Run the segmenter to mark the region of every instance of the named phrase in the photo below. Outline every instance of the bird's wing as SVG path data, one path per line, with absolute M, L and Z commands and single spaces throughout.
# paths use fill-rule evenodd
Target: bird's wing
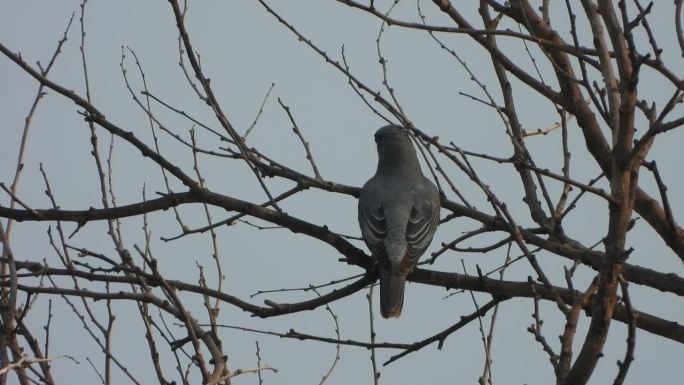
M 374 256 L 379 257 L 386 255 L 385 246 L 385 240 L 387 233 L 387 228 L 386 217 L 382 203 L 376 207 L 371 207 L 363 204 L 359 206 L 359 221 L 363 239 Z
M 408 274 L 414 267 L 420 257 L 425 251 L 431 242 L 439 221 L 439 206 L 429 199 L 413 206 L 408 221 L 406 229 L 407 250 L 400 269 L 400 274 Z

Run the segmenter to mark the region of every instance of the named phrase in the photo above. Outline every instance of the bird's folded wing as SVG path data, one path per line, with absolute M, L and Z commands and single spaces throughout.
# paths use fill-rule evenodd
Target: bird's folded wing
M 381 256 L 385 255 L 385 240 L 387 233 L 387 226 L 385 213 L 382 205 L 374 209 L 374 210 L 366 206 L 359 207 L 359 221 L 363 238 L 373 254 L 376 256 Z
M 406 228 L 407 252 L 400 269 L 402 274 L 408 274 L 413 268 L 421 255 L 425 252 L 431 241 L 436 230 L 439 219 L 439 207 L 429 201 L 412 208 Z

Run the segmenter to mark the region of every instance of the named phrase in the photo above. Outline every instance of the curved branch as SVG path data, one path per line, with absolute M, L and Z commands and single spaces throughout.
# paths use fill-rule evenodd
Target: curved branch
M 413 274 L 408 277 L 409 281 L 453 289 L 470 290 L 489 293 L 495 296 L 533 298 L 536 292 L 540 299 L 554 301 L 554 296 L 544 285 L 535 283 L 533 288 L 528 282 L 501 281 L 484 277 L 479 277 L 421 269 L 416 269 Z M 666 320 L 662 318 L 634 310 L 637 327 L 652 333 L 684 344 L 684 327 L 678 323 Z M 566 304 L 572 305 L 581 297 L 582 293 L 558 287 L 553 287 Z M 613 314 L 613 319 L 626 324 L 631 321 L 624 305 L 616 304 Z M 594 302 L 594 297 L 583 308 L 589 311 Z
M 90 221 L 112 219 L 134 216 L 156 211 L 165 210 L 181 204 L 192 203 L 208 203 L 229 211 L 235 211 L 256 217 L 288 228 L 293 231 L 305 234 L 326 242 L 345 256 L 347 262 L 365 269 L 370 269 L 370 258 L 361 250 L 354 246 L 342 237 L 332 232 L 326 226 L 318 226 L 289 215 L 254 204 L 205 190 L 200 191 L 184 192 L 138 203 L 106 209 L 94 209 L 76 211 L 52 209 L 46 210 L 36 209 L 28 210 L 14 209 L 0 206 L 0 217 L 10 218 L 20 221 L 70 221 L 84 224 Z M 526 229 L 519 229 L 524 241 L 571 260 L 581 262 L 597 271 L 606 260 L 605 253 L 588 249 L 572 239 L 566 238 L 564 243 L 543 238 Z M 670 292 L 684 297 L 684 278 L 672 273 L 663 273 L 639 266 L 625 263 L 623 274 L 630 282 L 651 287 L 661 291 Z M 508 226 L 495 217 L 449 200 L 444 200 L 441 205 L 458 216 L 464 216 L 480 222 L 489 229 L 509 232 Z M 328 184 L 329 191 L 351 194 L 358 194 L 358 188 L 343 186 L 339 189 Z M 318 185 L 326 185 L 323 181 Z
M 541 299 L 554 301 L 553 295 L 544 285 L 525 282 L 506 281 L 476 276 L 417 268 L 407 279 L 412 282 L 452 289 L 471 290 L 490 294 L 498 298 L 532 298 L 536 295 Z M 264 318 L 308 310 L 312 310 L 325 304 L 352 294 L 364 288 L 376 279 L 375 274 L 365 274 L 363 277 L 349 285 L 308 301 L 288 304 L 273 304 L 269 307 L 262 307 L 249 303 L 229 294 L 204 287 L 175 280 L 165 280 L 167 284 L 177 290 L 191 292 L 204 295 L 224 301 L 256 316 Z M 159 298 L 147 293 L 110 292 L 106 293 L 83 290 L 19 285 L 18 290 L 30 293 L 61 294 L 96 299 L 133 300 L 156 305 L 161 303 L 165 306 L 170 306 Z M 49 275 L 69 275 L 93 281 L 140 284 L 136 277 L 92 273 L 73 269 L 59 269 L 47 267 L 37 262 L 16 261 L 17 268 L 30 271 L 33 276 Z M 677 323 L 646 313 L 633 310 L 636 321 L 636 327 L 649 332 L 684 344 L 684 326 Z M 553 288 L 567 304 L 572 305 L 581 299 L 582 292 L 557 287 Z M 632 320 L 625 305 L 617 304 L 613 316 L 615 320 L 628 324 Z M 135 273 L 145 279 L 146 284 L 150 286 L 159 286 L 160 282 L 151 274 L 136 271 Z M 593 297 L 582 308 L 586 310 L 590 309 L 593 303 Z M 175 310 L 163 308 L 174 315 Z M 5 286 L 10 283 L 5 283 L 0 286 Z
M 148 157 L 154 161 L 177 178 L 190 189 L 196 189 L 200 186 L 179 168 L 138 139 L 132 132 L 124 130 L 106 119 L 104 115 L 93 105 L 73 91 L 65 88 L 47 78 L 24 61 L 21 56 L 12 52 L 4 45 L 0 42 L 0 51 L 17 65 L 41 84 L 64 96 L 86 110 L 86 120 L 97 124 L 113 134 L 127 141 L 137 148 L 144 157 Z

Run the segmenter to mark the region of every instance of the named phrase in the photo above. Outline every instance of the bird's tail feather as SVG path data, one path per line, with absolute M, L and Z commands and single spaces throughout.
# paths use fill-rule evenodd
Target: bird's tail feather
M 384 318 L 397 317 L 401 314 L 403 305 L 405 281 L 405 277 L 384 269 L 380 269 L 380 303 L 381 313 Z

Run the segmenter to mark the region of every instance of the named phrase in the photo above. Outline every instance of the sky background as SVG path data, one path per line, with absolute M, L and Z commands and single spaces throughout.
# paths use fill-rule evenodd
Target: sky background
M 271 84 L 276 84 L 247 143 L 289 167 L 313 176 L 302 148 L 276 98 L 289 106 L 325 179 L 359 187 L 375 172 L 376 154 L 372 134 L 385 123 L 370 111 L 347 84 L 347 79 L 282 26 L 255 1 L 191 1 L 186 23 L 195 49 L 201 56 L 202 66 L 227 116 L 241 134 L 251 125 Z M 93 103 L 108 119 L 151 145 L 153 141 L 145 113 L 135 104 L 124 84 L 121 68 L 123 46 L 135 51 L 142 65 L 150 92 L 215 128 L 220 127 L 209 109 L 195 96 L 179 67 L 177 31 L 168 1 L 89 1 L 86 8 L 86 51 Z M 418 128 L 470 150 L 507 158 L 512 147 L 494 110 L 459 93 L 484 97 L 463 67 L 435 44 L 427 33 L 391 27 L 383 36 L 382 51 L 388 62 L 388 76 L 405 111 Z M 260 230 L 243 223 L 218 230 L 225 291 L 259 305 L 265 299 L 290 303 L 312 298 L 312 292 L 276 293 L 249 298 L 256 291 L 318 284 L 360 273 L 361 269 L 338 262 L 339 254 L 323 243 L 283 229 Z M 90 132 L 73 103 L 49 91 L 33 119 L 19 196 L 33 208 L 49 207 L 38 166 L 43 163 L 60 206 L 66 209 L 100 208 L 99 187 L 89 144 Z M 373 89 L 382 90 L 382 69 L 378 63 L 376 40 L 380 25 L 377 19 L 329 0 L 273 1 L 272 6 L 295 27 L 338 61 L 342 45 L 353 73 Z M 255 367 L 255 341 L 259 341 L 263 362 L 279 370 L 278 374 L 264 373 L 265 384 L 317 384 L 335 358 L 335 345 L 288 340 L 225 329 L 222 336 L 231 369 Z M 476 383 L 483 366 L 483 348 L 476 322 L 448 338 L 441 352 L 433 345 L 382 368 L 381 384 Z M 546 384 L 555 380 L 548 358 L 526 329 L 532 321 L 533 301 L 515 298 L 500 306 L 493 347 L 493 380 L 495 384 Z M 0 41 L 31 63 L 48 61 L 79 1 L 0 0 Z M 375 302 L 377 341 L 410 342 L 421 340 L 446 328 L 475 309 L 468 292 L 450 296 L 444 289 L 408 284 L 403 315 L 397 320 L 382 320 Z M 38 85 L 5 57 L 0 58 L 0 182 L 11 184 L 24 121 Z M 193 236 L 169 244 L 158 239 L 180 233 L 171 211 L 149 215 L 154 253 L 167 277 L 196 283 L 200 263 L 212 285 L 216 278 L 209 235 Z M 50 355 L 70 354 L 81 364 L 61 359 L 52 365 L 58 383 L 98 383 L 86 357 L 101 365 L 101 353 L 60 298 L 54 298 Z M 358 236 L 355 198 L 310 189 L 283 202 L 284 211 L 343 234 Z M 678 384 L 683 348 L 678 343 L 638 331 L 636 357 L 626 383 Z M 114 187 L 119 205 L 141 201 L 143 184 L 149 197 L 166 190 L 158 167 L 121 140 L 114 140 Z M 143 384 L 155 380 L 137 309 L 131 304 L 115 303 L 114 353 Z M 283 332 L 290 329 L 333 338 L 334 324 L 324 308 L 262 321 L 223 303 L 220 323 Z M 200 157 L 200 164 L 209 189 L 260 204 L 267 198 L 243 162 Z M 520 225 L 531 225 L 517 172 L 510 166 L 472 159 L 479 176 L 506 203 Z M 655 143 L 651 152 L 668 186 L 675 217 L 682 221 L 682 135 L 677 129 Z M 681 263 L 642 219 L 630 235 L 629 245 L 636 248 L 628 262 L 682 275 Z M 606 235 L 607 209 L 603 201 L 587 196 L 565 222 L 566 233 L 590 246 Z M 48 223 L 19 223 L 13 229 L 12 246 L 19 260 L 59 262 L 46 237 Z M 368 308 L 364 291 L 331 304 L 343 339 L 368 340 Z M 66 43 L 49 78 L 85 96 L 79 48 L 78 12 Z M 541 99 L 511 76 L 520 119 L 525 129 L 545 128 L 558 121 L 554 106 Z M 475 75 L 501 101 L 489 56 L 464 35 L 442 35 L 446 43 L 461 55 Z M 369 350 L 342 346 L 341 358 L 327 384 L 372 383 Z M 684 315 L 679 297 L 631 285 L 634 307 L 682 323 Z M 654 5 L 650 20 L 667 61 L 675 71 L 682 66 L 674 35 L 672 2 Z M 447 271 L 475 273 L 476 264 L 485 272 L 502 265 L 506 248 L 487 254 L 445 253 L 432 268 Z M 611 383 L 624 352 L 625 325 L 613 322 L 604 358 L 600 360 L 591 384 Z M 540 167 L 558 171 L 562 163 L 560 130 L 525 140 Z M 600 172 L 588 155 L 575 121 L 569 127 L 573 177 L 586 183 Z M 116 257 L 104 223 L 90 223 L 69 242 Z M 491 212 L 480 190 L 453 166 L 442 160 L 448 174 L 470 201 L 484 211 Z M 428 253 L 479 225 L 465 217 L 441 226 Z M 167 135 L 159 134 L 162 154 L 192 173 L 192 153 Z M 662 79 L 644 73 L 639 94 L 662 105 L 673 92 Z M 556 347 L 562 324 L 553 303 L 541 303 L 545 337 Z M 169 129 L 188 139 L 192 124 L 155 103 L 152 111 Z M 568 261 L 540 252 L 540 262 L 555 284 L 563 286 L 562 265 Z M 143 243 L 142 218 L 124 220 L 124 241 L 129 248 Z M 499 44 L 522 67 L 533 68 L 521 42 L 503 38 Z M 48 296 L 39 296 L 28 321 L 39 332 L 47 317 Z M 184 222 L 193 228 L 206 223 L 199 205 L 180 207 Z M 523 260 L 507 269 L 506 279 L 524 281 L 532 272 Z M 417 22 L 415 1 L 401 1 L 393 16 Z M 129 51 L 123 63 L 136 93 L 143 87 Z M 431 24 L 451 25 L 429 1 L 421 2 Z M 552 5 L 552 20 L 559 20 L 561 32 L 568 31 L 564 4 Z M 546 81 L 555 86 L 551 70 L 539 52 L 531 47 Z M 198 297 L 186 295 L 186 303 L 199 320 L 206 316 Z M 214 150 L 223 144 L 199 129 L 199 145 Z M 267 178 L 274 195 L 293 187 L 291 182 Z M 640 181 L 645 191 L 658 196 L 651 176 L 644 172 Z M 106 157 L 110 135 L 99 129 L 100 151 Z M 575 285 L 584 289 L 593 275 L 580 270 Z M 575 344 L 578 350 L 588 325 L 586 319 L 581 322 Z M 476 4 L 467 3 L 461 11 L 477 21 Z M 578 24 L 584 46 L 591 46 L 587 26 Z M 468 245 L 483 245 L 500 238 L 483 235 Z M 169 375 L 176 374 L 170 355 L 161 357 Z M 549 182 L 550 194 L 557 200 L 562 185 Z M 378 361 L 383 362 L 397 351 L 378 350 Z M 257 380 L 249 375 L 237 378 L 235 384 L 251 384 Z M 231 215 L 220 210 L 211 211 L 215 221 Z M 127 383 L 121 372 L 114 370 L 114 383 Z M 388 9 L 389 1 L 375 1 L 379 9 Z M 476 294 L 481 306 L 490 296 Z M 172 180 L 172 188 L 182 192 L 182 185 Z M 104 318 L 104 304 L 94 306 Z

